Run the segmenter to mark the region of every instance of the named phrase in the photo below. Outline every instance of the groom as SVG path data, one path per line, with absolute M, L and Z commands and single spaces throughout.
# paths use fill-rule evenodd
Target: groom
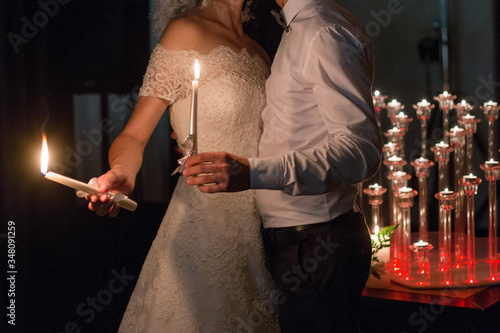
M 267 105 L 262 114 L 264 128 L 259 147 L 259 157 L 247 159 L 224 152 L 198 154 L 188 159 L 183 174 L 188 177 L 188 184 L 197 185 L 202 193 L 229 192 L 256 189 L 257 205 L 263 221 L 263 236 L 269 270 L 278 288 L 283 292 L 284 300 L 280 307 L 280 325 L 283 332 L 356 332 L 361 295 L 369 272 L 371 256 L 371 244 L 364 218 L 356 204 L 357 184 L 371 177 L 376 171 L 380 162 L 381 138 L 374 116 L 371 92 L 374 65 L 371 44 L 362 27 L 348 12 L 332 0 L 276 0 L 281 9 L 285 30 L 274 61 L 271 74 L 266 83 Z

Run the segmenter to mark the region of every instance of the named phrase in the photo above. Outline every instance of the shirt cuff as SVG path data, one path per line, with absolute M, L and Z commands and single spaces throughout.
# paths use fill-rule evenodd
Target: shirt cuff
M 280 157 L 270 157 L 266 158 L 249 158 L 250 174 L 250 189 L 257 189 L 280 190 L 282 186 L 283 179 L 283 173 L 281 170 L 280 161 Z

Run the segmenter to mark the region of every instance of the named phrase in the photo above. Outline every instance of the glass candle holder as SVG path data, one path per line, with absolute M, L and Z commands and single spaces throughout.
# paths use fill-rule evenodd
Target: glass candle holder
M 401 216 L 399 210 L 399 205 L 396 199 L 396 194 L 399 189 L 407 186 L 408 180 L 410 180 L 412 176 L 402 171 L 398 171 L 387 175 L 390 183 L 389 190 L 389 215 L 391 227 L 401 223 Z M 402 228 L 398 226 L 395 230 L 391 239 L 391 264 L 394 271 L 399 274 L 401 273 L 400 266 L 402 251 L 402 245 L 401 241 L 402 233 Z
M 496 102 L 490 101 L 486 103 L 481 107 L 483 109 L 485 117 L 488 121 L 488 159 L 493 160 L 494 158 L 494 122 L 498 119 L 499 113 L 499 107 Z
M 445 136 L 444 135 L 443 141 L 447 142 L 448 138 L 447 139 L 446 134 L 449 130 L 449 114 L 450 110 L 452 110 L 454 106 L 454 100 L 456 99 L 456 95 L 449 94 L 447 91 L 442 92 L 444 93 L 438 95 L 434 97 L 434 101 L 435 100 L 439 102 L 439 107 L 442 111 L 443 115 L 443 132 Z
M 417 271 L 412 274 L 415 284 L 420 286 L 429 285 L 431 276 L 430 256 L 429 252 L 434 248 L 430 243 L 421 240 L 418 242 L 416 242 L 410 246 L 410 250 L 415 253 L 415 261 L 417 265 Z
M 404 130 L 394 127 L 394 128 L 387 130 L 389 131 L 384 132 L 384 136 L 386 136 L 389 142 L 391 142 L 399 144 L 399 151 L 398 156 L 403 158 L 403 160 L 405 155 L 404 146 L 404 138 L 405 134 Z
M 381 95 L 380 91 L 376 90 L 372 95 L 373 103 L 375 111 L 376 120 L 379 127 L 380 129 L 381 127 L 381 114 L 382 110 L 386 108 L 386 105 L 385 100 L 389 96 L 385 95 Z
M 382 150 L 384 160 L 388 159 L 394 156 L 396 157 L 402 157 L 400 156 L 399 156 L 400 146 L 398 143 L 389 142 L 385 144 L 384 143 Z
M 443 283 L 448 285 L 451 284 L 452 247 L 452 240 L 451 225 L 452 211 L 455 206 L 455 201 L 459 194 L 446 189 L 436 194 L 435 196 L 439 201 L 440 208 L 439 213 L 439 270 L 443 272 L 444 278 Z
M 400 145 L 397 143 L 389 142 L 385 144 L 384 143 L 382 150 L 383 164 L 387 166 L 388 168 L 389 173 L 393 171 L 392 164 L 392 162 L 384 162 L 392 158 L 399 158 L 403 159 L 399 156 Z M 383 183 L 383 175 L 382 168 L 379 168 L 377 172 L 376 178 L 378 183 L 381 184 Z
M 382 216 L 381 211 L 382 213 L 383 195 L 386 193 L 387 189 L 378 184 L 373 184 L 375 185 L 370 185 L 363 191 L 366 195 L 368 199 L 368 203 L 372 208 L 372 217 L 371 230 L 374 235 L 383 227 Z
M 462 119 L 465 115 L 470 114 L 473 109 L 473 106 L 472 106 L 464 100 L 462 100 L 461 103 L 458 103 L 454 105 L 454 107 L 456 111 L 458 120 Z
M 449 183 L 449 154 L 454 150 L 448 144 L 442 141 L 442 142 L 435 144 L 431 149 L 435 155 L 435 159 L 438 164 L 438 190 L 442 191 L 446 188 L 450 188 Z
M 421 129 L 420 128 L 421 140 L 421 156 L 426 158 L 428 153 L 427 150 L 427 123 L 430 118 L 432 109 L 435 107 L 434 105 L 429 103 L 427 100 L 423 99 L 422 101 L 413 106 L 420 121 Z
M 400 188 L 399 188 L 395 195 L 397 199 L 401 214 L 400 225 L 399 229 L 401 229 L 401 245 L 400 249 L 401 253 L 400 257 L 401 259 L 401 268 L 402 278 L 406 280 L 411 280 L 411 255 L 410 251 L 411 241 L 411 208 L 413 205 L 414 198 L 418 193 L 417 191 L 405 186 Z
M 413 118 L 408 117 L 404 112 L 400 112 L 390 119 L 393 127 L 396 128 L 400 129 L 404 132 L 402 133 L 407 133 L 409 125 L 409 123 L 413 121 Z
M 419 239 L 423 241 L 428 241 L 428 201 L 427 180 L 430 174 L 430 169 L 435 163 L 423 157 L 421 157 L 410 163 L 415 169 L 415 175 L 418 177 L 419 185 Z
M 473 166 L 473 136 L 477 131 L 477 125 L 480 121 L 480 119 L 476 119 L 474 115 L 467 114 L 458 121 L 463 127 L 467 133 L 466 140 L 466 173 L 474 173 Z
M 456 200 L 455 214 L 454 229 L 454 241 L 455 263 L 455 268 L 460 268 L 463 264 L 465 259 L 466 243 L 466 216 L 465 197 L 463 189 L 459 184 L 459 181 L 465 172 L 465 164 L 466 158 L 465 151 L 466 145 L 465 147 L 467 132 L 462 128 L 455 126 L 449 131 L 448 136 L 450 139 L 450 146 L 452 146 L 454 150 L 454 188 L 458 193 L 458 197 Z
M 386 107 L 387 111 L 387 117 L 388 117 L 390 121 L 393 117 L 404 109 L 404 105 L 403 105 L 395 99 L 394 98 L 391 102 L 387 103 Z
M 488 195 L 489 217 L 488 240 L 488 259 L 490 267 L 490 280 L 497 280 L 497 263 L 498 265 L 497 251 L 497 182 L 500 177 L 500 167 L 499 162 L 491 159 L 480 166 L 485 173 L 485 178 L 488 182 Z
M 482 181 L 481 179 L 472 174 L 463 176 L 463 177 L 460 181 L 460 186 L 464 187 L 464 192 L 466 196 L 467 236 L 467 254 L 466 258 L 468 278 L 468 282 L 472 284 L 476 282 L 475 275 L 475 210 L 474 198 L 477 193 L 478 186 Z

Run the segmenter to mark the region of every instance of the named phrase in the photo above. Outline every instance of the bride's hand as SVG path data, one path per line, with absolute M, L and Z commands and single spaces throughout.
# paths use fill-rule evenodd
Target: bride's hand
M 115 168 L 100 176 L 96 181 L 99 191 L 102 195 L 89 195 L 85 197 L 89 201 L 88 206 L 89 210 L 94 211 L 99 216 L 104 216 L 107 214 L 111 217 L 117 216 L 119 209 L 118 204 L 108 197 L 105 193 L 109 191 L 114 192 L 118 192 L 128 196 L 133 190 L 135 182 L 135 176 L 127 173 L 123 170 L 119 168 Z

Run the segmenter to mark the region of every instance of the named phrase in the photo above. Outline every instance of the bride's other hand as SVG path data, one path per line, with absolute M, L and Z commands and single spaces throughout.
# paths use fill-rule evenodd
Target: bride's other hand
M 174 151 L 177 155 L 177 159 L 182 158 L 183 154 L 183 152 L 181 148 L 179 146 L 177 142 L 178 139 L 176 134 L 173 130 L 170 134 L 170 138 L 175 141 Z
M 119 212 L 119 205 L 107 196 L 105 193 L 110 191 L 113 192 L 118 192 L 128 196 L 133 190 L 135 182 L 135 176 L 129 174 L 118 168 L 111 170 L 97 178 L 95 182 L 101 195 L 89 195 L 85 197 L 89 201 L 88 206 L 89 210 L 94 211 L 99 216 L 104 216 L 107 214 L 111 217 L 116 217 Z

